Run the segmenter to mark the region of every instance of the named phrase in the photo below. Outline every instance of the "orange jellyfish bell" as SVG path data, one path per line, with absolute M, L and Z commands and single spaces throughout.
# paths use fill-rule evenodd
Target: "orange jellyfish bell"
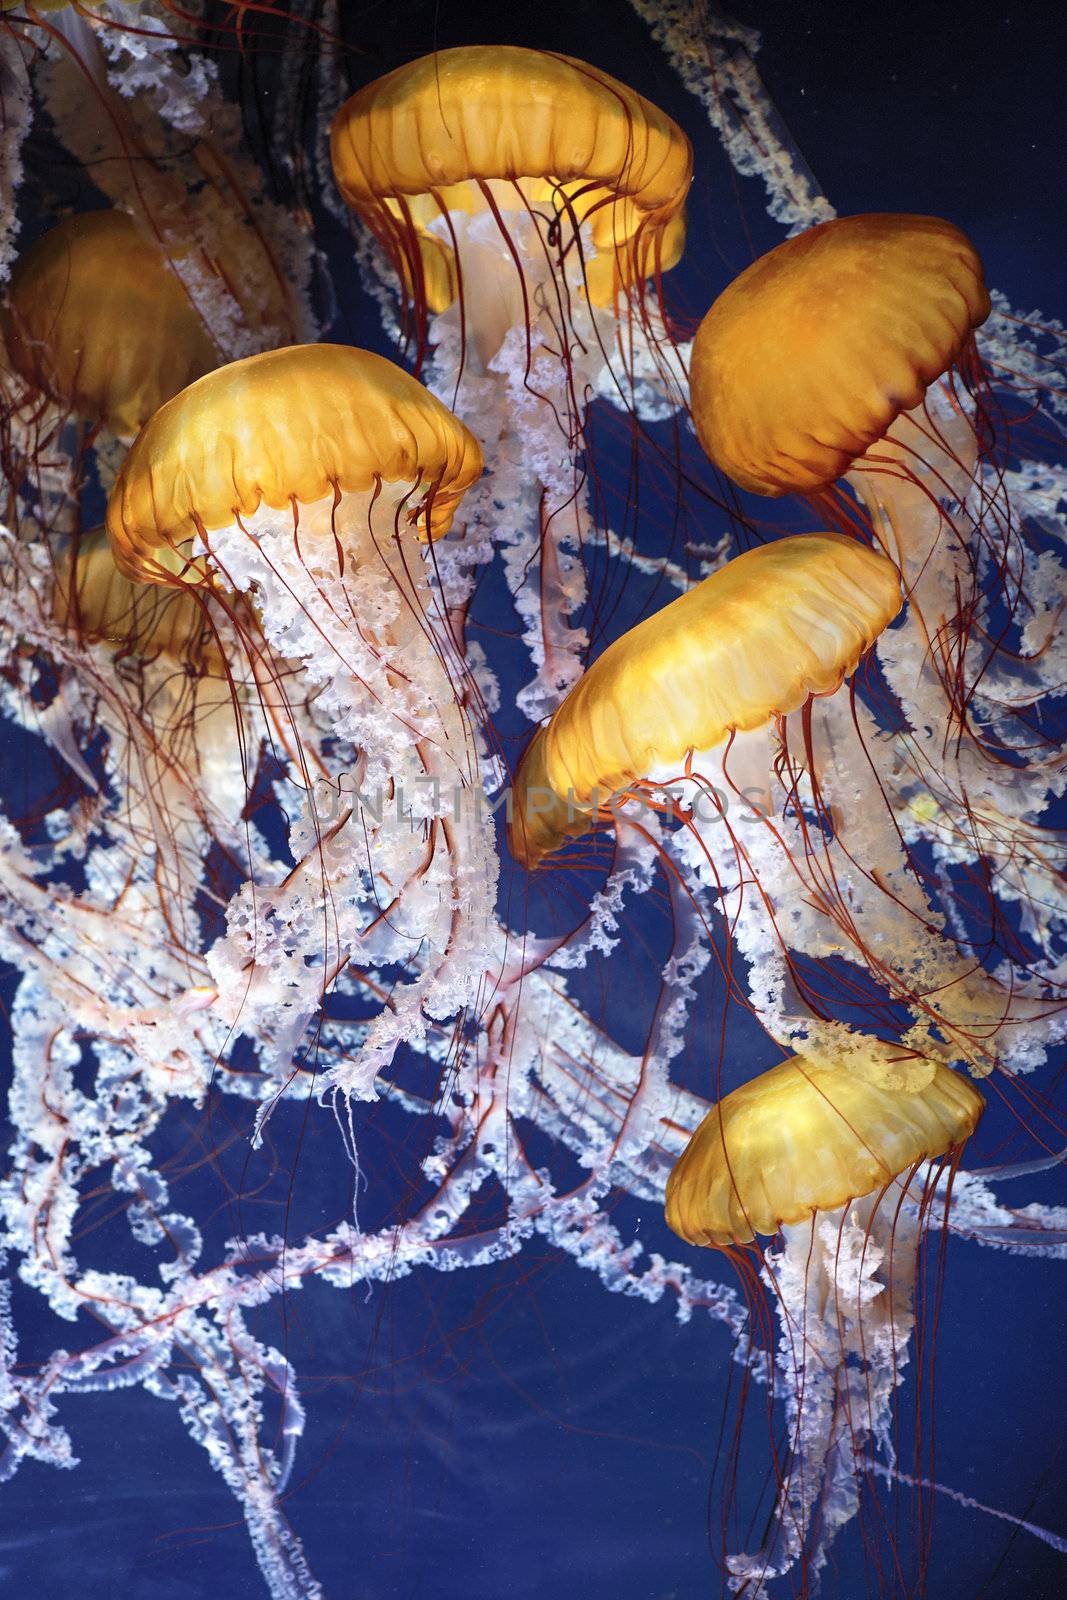
M 803 705 L 809 695 L 832 693 L 898 612 L 902 602 L 898 573 L 886 558 L 842 534 L 822 533 L 785 538 L 744 553 L 608 646 L 529 746 L 516 776 L 509 838 L 516 857 L 532 867 L 569 836 L 589 831 L 597 806 L 664 765 L 682 761 L 688 752 L 710 749 L 733 733 L 754 729 Z
M 595 253 L 585 263 L 586 288 L 594 305 L 609 305 L 616 290 L 675 264 L 684 243 L 684 204 L 692 173 L 691 147 L 678 125 L 639 94 L 594 67 L 563 55 L 512 46 L 463 46 L 425 56 L 369 84 L 346 102 L 335 119 L 330 142 L 334 172 L 344 199 L 377 234 L 431 311 L 441 311 L 455 298 L 458 286 L 452 246 L 427 230 L 449 211 L 550 207 L 590 226 Z
M 901 413 L 919 405 L 928 386 L 954 364 L 991 309 L 981 262 L 969 239 L 951 223 L 934 217 L 871 213 L 828 221 L 779 245 L 753 263 L 718 298 L 701 323 L 693 348 L 690 376 L 692 415 L 701 444 L 712 462 L 741 487 L 766 496 L 815 490 L 836 480 L 886 432 Z
M 173 582 L 174 554 L 203 532 L 225 527 L 265 506 L 277 510 L 318 502 L 331 495 L 380 492 L 382 485 L 406 485 L 407 520 L 432 539 L 448 531 L 459 499 L 482 472 L 482 452 L 471 432 L 416 380 L 386 359 L 352 347 L 324 344 L 287 347 L 232 363 L 193 383 L 159 410 L 132 444 L 109 498 L 106 525 L 117 565 L 131 578 L 160 583 Z M 190 567 L 183 576 L 195 582 L 198 572 Z
M 723 1248 L 751 1243 L 756 1234 L 770 1235 L 819 1211 L 831 1211 L 884 1187 L 922 1161 L 936 1159 L 962 1143 L 974 1131 L 985 1105 L 982 1096 L 967 1079 L 938 1063 L 928 1084 L 912 1093 L 883 1088 L 847 1068 L 813 1064 L 796 1055 L 725 1096 L 703 1119 L 671 1174 L 666 1189 L 666 1220 L 674 1232 L 691 1244 Z
M 70 411 L 121 435 L 132 435 L 165 402 L 187 384 L 217 365 L 219 355 L 199 316 L 156 242 L 127 213 L 111 210 L 67 218 L 33 244 L 17 261 L 9 287 L 4 330 L 11 365 L 27 383 Z
M 226 668 L 217 635 L 203 603 L 190 591 L 165 589 L 131 580 L 118 570 L 103 527 L 83 535 L 58 571 L 53 600 L 54 617 L 61 627 L 91 642 L 103 642 L 140 659 L 166 658 L 199 675 L 223 676 Z

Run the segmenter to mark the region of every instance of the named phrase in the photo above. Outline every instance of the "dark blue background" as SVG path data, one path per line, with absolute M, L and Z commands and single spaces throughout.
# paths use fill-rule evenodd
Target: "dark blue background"
M 257 1320 L 260 1335 L 288 1348 L 310 1414 L 287 1511 L 331 1600 L 682 1600 L 720 1592 L 706 1534 L 709 1487 L 720 1422 L 737 1378 L 724 1328 L 702 1317 L 680 1328 L 667 1302 L 655 1307 L 609 1295 L 593 1277 L 538 1245 L 492 1273 L 422 1274 L 384 1290 L 339 1292 L 311 1283 Z M 751 0 L 738 15 L 763 30 L 762 75 L 809 164 L 838 210 L 899 209 L 947 214 L 973 236 L 991 279 L 1018 307 L 1062 311 L 1062 90 L 1051 6 L 811 7 Z M 1 1493 L 0 1592 L 51 1599 L 203 1600 L 215 1594 L 250 1600 L 264 1592 L 234 1503 L 171 1407 L 139 1392 L 61 1400 L 60 1411 L 83 1463 L 71 1476 L 29 1463 Z M 1062 1335 L 1063 1267 L 954 1243 L 938 1332 L 937 1476 L 962 1491 L 1067 1534 L 1061 1433 L 1067 1393 Z M 346 35 L 367 52 L 353 61 L 353 84 L 435 45 L 495 39 L 550 46 L 589 59 L 641 89 L 685 125 L 698 152 L 689 247 L 679 292 L 694 316 L 777 230 L 765 220 L 761 185 L 733 179 L 705 122 L 622 0 L 502 7 L 438 4 L 344 6 Z M 251 1159 L 239 1138 L 228 1151 L 225 1183 L 200 1171 L 176 1179 L 174 1201 L 210 1220 L 214 1236 L 279 1224 L 277 1196 L 236 1203 L 274 1152 L 284 1173 L 296 1165 L 294 1235 L 345 1214 L 349 1177 L 332 1122 L 317 1112 L 301 1142 L 298 1117 L 275 1119 L 272 1151 Z M 1006 1525 L 939 1499 L 928 1590 L 940 1600 L 1050 1600 L 1067 1592 L 1067 1559 Z M 425 1132 L 382 1110 L 368 1136 L 379 1163 L 366 1201 L 372 1215 L 389 1191 L 387 1161 L 412 1174 Z M 339 232 L 330 249 L 342 312 L 333 336 L 381 345 L 373 308 L 358 289 Z M 611 1026 L 627 1045 L 643 1037 L 651 991 L 634 954 L 612 976 Z M 46 1321 L 28 1291 L 16 1291 L 25 1361 L 93 1335 Z M 711 1276 L 730 1267 L 675 1243 L 645 1207 L 622 1201 L 619 1224 Z M 843 1600 L 865 1593 L 855 1528 L 843 1537 L 825 1590 Z M 84 1247 L 87 1259 L 114 1266 L 132 1257 L 120 1222 L 95 1227 Z M 193 1115 L 176 1113 L 159 1145 L 177 1151 L 189 1135 L 217 1143 L 226 1129 L 221 1111 L 209 1131 Z M 1017 1199 L 1056 1198 L 1055 1182 L 1021 1179 Z M 724 524 L 710 515 L 701 536 L 714 540 Z M 983 1135 L 995 1149 L 1007 1130 L 998 1124 Z M 759 1488 L 753 1459 L 741 1494 Z

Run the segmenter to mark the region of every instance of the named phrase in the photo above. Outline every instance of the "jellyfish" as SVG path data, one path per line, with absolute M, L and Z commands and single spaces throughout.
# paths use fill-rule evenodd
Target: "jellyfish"
M 745 1273 L 747 1249 L 759 1234 L 781 1241 L 759 1256 L 759 1276 L 773 1297 L 781 1327 L 776 1360 L 788 1430 L 769 1533 L 758 1552 L 726 1558 L 731 1591 L 763 1596 L 766 1583 L 802 1562 L 804 1587 L 816 1582 L 837 1531 L 861 1511 L 862 1492 L 873 1483 L 873 1457 L 880 1452 L 889 1473 L 897 1466 L 892 1425 L 894 1391 L 903 1380 L 915 1318 L 917 1267 L 925 1224 L 946 1166 L 952 1169 L 985 1108 L 982 1096 L 965 1077 L 936 1062 L 923 1086 L 906 1093 L 883 1086 L 880 1071 L 863 1077 L 850 1066 L 793 1057 L 733 1090 L 709 1111 L 672 1172 L 666 1188 L 666 1221 L 687 1242 L 729 1251 Z M 877 1040 L 857 1042 L 877 1058 L 893 1053 Z
M 100 211 L 67 218 L 25 250 L 16 261 L 3 311 L 4 375 L 3 429 L 7 456 L 20 463 L 26 497 L 40 528 L 66 534 L 77 524 L 77 504 L 87 445 L 110 434 L 128 440 L 161 403 L 186 382 L 215 366 L 220 357 L 154 239 L 123 212 Z
M 159 655 L 196 673 L 205 670 L 224 678 L 224 660 L 217 627 L 194 591 L 169 589 L 132 581 L 117 570 L 104 527 L 85 533 L 72 549 L 55 588 L 55 616 L 61 628 L 76 630 L 87 642 L 107 642 L 112 648 L 148 659 Z
M 118 567 L 135 580 L 196 588 L 211 579 L 255 605 L 266 647 L 308 687 L 309 729 L 292 728 L 293 770 L 304 791 L 289 836 L 297 866 L 281 883 L 245 885 L 228 907 L 229 934 L 208 955 L 222 1007 L 251 1034 L 273 1025 L 281 1038 L 275 1070 L 288 1071 L 292 1050 L 337 976 L 350 962 L 403 964 L 425 951 L 424 968 L 413 982 L 398 988 L 352 1064 L 346 1089 L 366 1098 L 400 1039 L 468 1003 L 482 977 L 494 876 L 481 817 L 459 797 L 479 786 L 480 754 L 469 702 L 454 685 L 456 646 L 431 585 L 433 541 L 447 531 L 465 492 L 481 475 L 482 453 L 470 432 L 416 381 L 385 359 L 348 346 L 294 346 L 226 366 L 192 384 L 156 413 L 127 455 L 108 502 L 107 528 Z
M 158 408 L 182 388 L 218 364 L 221 356 L 157 243 L 125 212 L 108 210 L 70 217 L 37 240 L 18 260 L 8 290 L 4 337 L 13 367 L 31 389 L 51 398 L 62 410 L 131 438 Z
M 826 702 L 791 746 L 799 780 L 814 790 L 820 831 L 802 875 L 877 980 L 911 1007 L 921 1050 L 938 1045 L 983 1075 L 999 1063 L 1028 1069 L 1063 1028 L 1057 996 L 1064 976 L 1039 936 L 1031 900 L 1048 847 L 1039 818 L 1050 796 L 1052 745 L 1034 731 L 1029 710 L 1043 663 L 1060 569 L 1054 559 L 1029 560 L 1003 484 L 973 334 L 990 310 L 979 257 L 960 230 L 936 218 L 873 215 L 829 221 L 771 250 L 730 285 L 705 317 L 692 348 L 692 409 L 698 433 L 711 459 L 740 485 L 760 494 L 804 493 L 843 530 L 882 549 L 899 570 L 907 605 L 901 626 L 881 636 L 875 653 L 894 701 L 880 715 L 901 730 L 888 740 L 868 712 Z M 950 856 L 960 865 L 997 860 L 999 894 L 1016 905 L 1024 940 L 1002 935 L 999 962 L 980 955 L 960 931 L 972 919 L 969 888 L 942 873 L 937 909 L 915 898 L 915 885 Z M 822 934 L 801 929 L 812 955 L 831 953 Z M 862 771 L 876 779 L 870 805 L 860 803 Z M 1049 885 L 1057 926 L 1067 910 L 1058 891 Z
M 786 538 L 743 554 L 610 645 L 533 740 L 517 775 L 510 838 L 514 853 L 532 867 L 570 835 L 592 827 L 599 804 L 661 772 L 718 772 L 765 748 L 768 723 L 804 705 L 810 696 L 833 693 L 901 607 L 899 582 L 890 562 L 836 533 Z
M 858 696 L 835 693 L 902 608 L 899 575 L 889 559 L 841 533 L 789 536 L 741 555 L 608 647 L 557 712 L 534 736 L 516 775 L 509 837 L 513 854 L 534 868 L 570 838 L 608 821 L 630 837 L 662 814 L 684 823 L 662 842 L 676 867 L 689 874 L 693 893 L 709 892 L 749 970 L 748 999 L 771 1035 L 782 1044 L 803 1040 L 807 1053 L 853 1054 L 850 1036 L 796 961 L 796 953 L 818 958 L 848 950 L 850 938 L 869 944 L 890 973 L 895 951 L 883 949 L 879 890 L 872 913 L 851 883 L 846 916 L 835 916 L 833 875 L 817 877 L 821 796 L 803 789 L 780 752 L 805 748 L 818 709 L 841 700 L 845 721 L 866 726 Z M 904 904 L 925 919 L 928 940 L 934 916 L 915 882 L 904 883 Z M 936 1054 L 921 1029 L 910 1042 L 919 1055 Z M 909 1072 L 902 1057 L 892 1071 L 904 1082 Z M 863 770 L 849 771 L 857 796 Z
M 335 117 L 331 139 L 333 168 L 341 194 L 379 241 L 409 304 L 417 358 L 432 349 L 428 385 L 469 420 L 485 447 L 489 470 L 481 495 L 471 504 L 467 545 L 443 556 L 456 603 L 471 590 L 471 569 L 499 548 L 536 671 L 517 702 L 534 721 L 552 710 L 577 679 L 587 638 L 578 616 L 587 598 L 582 549 L 596 540 L 584 447 L 587 406 L 596 395 L 628 410 L 667 416 L 682 403 L 681 368 L 659 304 L 659 280 L 681 253 L 692 162 L 688 140 L 668 116 L 606 73 L 563 55 L 508 46 L 468 46 L 438 52 L 400 68 L 352 95 Z
M 261 1136 L 271 1109 L 316 1081 L 297 1056 L 306 1013 L 346 975 L 385 1002 L 388 1036 L 339 1030 L 387 1057 L 394 1035 L 445 1031 L 433 1015 L 421 1018 L 402 980 L 424 969 L 417 1002 L 447 1015 L 451 995 L 477 983 L 486 945 L 477 923 L 493 874 L 474 823 L 430 775 L 461 787 L 479 758 L 441 654 L 455 648 L 429 589 L 430 550 L 482 462 L 474 438 L 421 387 L 389 363 L 359 351 L 323 346 L 286 350 L 210 374 L 162 408 L 133 443 L 112 497 L 112 543 L 92 532 L 59 547 L 47 609 L 25 631 L 89 689 L 109 739 L 85 770 L 105 791 L 83 836 L 76 808 L 51 819 L 49 864 L 75 862 L 80 886 L 41 880 L 42 866 L 8 829 L 0 865 L 4 953 L 22 949 L 12 1113 L 20 1130 L 14 1177 L 0 1195 L 5 1235 L 18 1248 L 26 1279 L 67 1316 L 89 1307 L 104 1336 L 55 1366 L 52 1393 L 142 1382 L 172 1401 L 240 1499 L 271 1592 L 317 1592 L 279 1501 L 304 1416 L 289 1364 L 243 1324 L 244 1292 L 223 1262 L 203 1266 L 204 1231 L 169 1198 L 166 1114 L 177 1099 L 204 1108 L 213 1086 L 251 1103 L 242 1132 Z M 86 1166 L 101 1162 L 140 1249 L 162 1247 L 159 1285 L 78 1258 Z M 5 1474 L 24 1457 L 69 1464 L 72 1449 L 48 1402 L 26 1393 L 36 1420 L 4 1457 Z M 250 814 L 255 781 L 273 784 L 293 821 L 285 847 L 258 831 Z M 306 1258 L 312 1274 L 357 1256 L 356 1228 L 342 1224 L 334 1247 L 325 1231 Z M 138 770 L 140 725 L 122 742 L 122 717 L 136 711 L 160 742 L 155 761 Z M 285 1397 L 281 1442 L 264 1426 L 262 1388 Z M 393 810 L 373 821 L 375 772 L 394 783 Z M 333 1045 L 338 1059 L 368 1084 L 367 1058 Z M 209 832 L 212 876 L 186 869 Z M 432 1252 L 435 1237 L 428 1219 L 414 1218 L 410 1237 Z M 58 1111 L 52 1130 L 35 1125 L 41 1095 Z M 15 547 L 22 560 L 48 554 L 39 540 Z M 169 857 L 155 831 L 177 836 Z
M 829 220 L 785 242 L 758 259 L 726 288 L 702 321 L 692 352 L 691 385 L 695 425 L 707 455 L 735 482 L 754 493 L 776 496 L 819 489 L 836 481 L 887 434 L 899 415 L 920 406 L 928 388 L 959 360 L 991 308 L 979 257 L 967 237 L 949 222 L 930 217 L 873 214 Z

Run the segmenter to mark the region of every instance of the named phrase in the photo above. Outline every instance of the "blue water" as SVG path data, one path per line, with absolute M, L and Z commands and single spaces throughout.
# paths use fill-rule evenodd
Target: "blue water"
M 309 1419 L 286 1509 L 330 1600 L 683 1600 L 720 1593 L 708 1536 L 709 1496 L 720 1424 L 739 1376 L 724 1327 L 704 1317 L 680 1327 L 666 1301 L 655 1307 L 608 1294 L 593 1277 L 536 1243 L 512 1263 L 485 1272 L 417 1275 L 391 1287 L 340 1293 L 312 1282 L 258 1316 L 259 1335 L 284 1347 L 300 1376 Z M 990 280 L 1017 306 L 1063 312 L 1062 87 L 1048 4 L 922 7 L 922 11 L 750 2 L 739 15 L 765 32 L 761 72 L 808 163 L 840 212 L 902 209 L 946 215 L 964 227 L 984 255 Z M 64 1397 L 59 1408 L 82 1462 L 73 1474 L 27 1463 L 0 1496 L 0 1594 L 44 1600 L 250 1600 L 265 1593 L 232 1499 L 170 1407 L 137 1390 L 119 1396 Z M 937 1336 L 936 1470 L 939 1480 L 997 1508 L 1067 1534 L 1063 1421 L 1067 1413 L 1062 1266 L 953 1243 Z M 440 45 L 496 39 L 547 46 L 587 58 L 641 89 L 682 123 L 697 148 L 697 178 L 682 291 L 698 313 L 756 250 L 777 242 L 756 182 L 734 181 L 696 102 L 686 97 L 622 0 L 547 1 L 514 14 L 490 5 L 346 5 L 346 34 L 368 48 L 354 68 L 353 87 L 401 59 Z M 938 1499 L 928 1592 L 938 1600 L 1057 1600 L 1067 1592 L 1067 1558 L 1004 1522 Z M 350 1175 L 328 1120 L 302 1135 L 297 1112 L 278 1114 L 271 1132 L 286 1171 L 298 1153 L 291 1232 L 329 1222 L 346 1212 Z M 236 1212 L 225 1197 L 241 1184 L 247 1151 L 236 1146 L 225 1181 L 200 1170 L 174 1184 L 174 1201 L 227 1233 L 277 1225 L 277 1192 Z M 375 310 L 358 287 L 339 232 L 330 249 L 342 313 L 333 336 L 382 348 Z M 393 1164 L 414 1170 L 412 1132 L 383 1109 L 365 1135 L 371 1207 Z M 43 1358 L 62 1337 L 75 1349 L 90 1330 L 58 1328 L 25 1288 L 15 1290 L 24 1361 Z M 649 1208 L 623 1200 L 618 1224 L 709 1275 L 731 1269 L 674 1242 Z M 855 1526 L 842 1537 L 824 1588 L 836 1600 L 867 1594 Z M 121 1269 L 126 1230 L 101 1226 L 85 1246 L 89 1259 Z M 626 984 L 616 1032 L 642 1035 L 649 996 Z M 1063 1183 L 1050 1176 L 1019 1181 L 1019 1200 L 1064 1200 Z M 752 1455 L 739 1494 L 754 1501 L 761 1481 Z M 175 1146 L 196 1121 L 190 1112 L 165 1133 Z M 1009 1130 L 993 1117 L 983 1135 L 991 1150 Z

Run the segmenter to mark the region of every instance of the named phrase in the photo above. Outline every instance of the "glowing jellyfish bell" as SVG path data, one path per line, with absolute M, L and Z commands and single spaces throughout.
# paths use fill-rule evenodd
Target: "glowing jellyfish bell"
M 361 569 L 371 564 L 396 590 L 422 586 L 421 563 L 407 556 L 399 535 L 421 542 L 447 532 L 462 493 L 482 473 L 482 450 L 460 421 L 397 365 L 369 352 L 332 343 L 252 354 L 193 383 L 157 412 L 125 458 L 107 509 L 107 528 L 118 565 L 131 579 L 174 583 L 174 564 L 198 539 L 230 587 L 265 589 L 264 622 L 289 610 L 294 591 L 282 575 L 292 567 L 303 622 L 274 640 L 281 652 L 303 659 L 318 653 L 314 622 L 308 621 L 318 604 L 312 574 L 327 571 L 342 580 L 347 551 Z M 390 622 L 405 635 L 418 627 L 418 613 L 392 604 Z M 346 635 L 353 623 L 345 609 L 330 614 L 327 626 Z M 188 562 L 178 580 L 197 583 L 206 571 L 202 562 Z
M 442 311 L 458 298 L 464 306 L 467 329 L 483 361 L 489 360 L 509 326 L 536 322 L 543 282 L 564 279 L 563 264 L 569 258 L 576 287 L 597 306 L 609 306 L 619 292 L 675 264 L 684 243 L 684 203 L 693 168 L 688 140 L 674 122 L 640 95 L 594 67 L 566 56 L 511 46 L 463 46 L 421 58 L 368 85 L 345 103 L 334 122 L 331 144 L 334 171 L 343 197 L 372 229 L 396 263 L 420 313 Z M 534 229 L 531 249 L 522 242 L 536 216 L 550 219 L 548 233 Z M 550 323 L 564 312 L 554 292 L 544 306 Z
M 533 740 L 516 775 L 509 837 L 514 854 L 532 868 L 570 837 L 588 832 L 616 794 L 650 779 L 666 782 L 688 769 L 716 778 L 724 772 L 735 794 L 755 778 L 763 794 L 771 758 L 767 729 L 772 720 L 803 706 L 810 696 L 833 693 L 902 606 L 898 574 L 885 558 L 845 536 L 826 533 L 785 538 L 744 553 L 609 646 Z
M 771 1237 L 784 1227 L 808 1229 L 815 1213 L 833 1212 L 852 1201 L 884 1190 L 903 1174 L 961 1144 L 974 1131 L 985 1102 L 969 1080 L 938 1063 L 925 1087 L 910 1093 L 894 1091 L 848 1069 L 795 1057 L 760 1075 L 728 1095 L 708 1113 L 673 1170 L 667 1186 L 667 1221 L 687 1243 L 723 1248 L 748 1244 L 759 1234 Z M 871 1053 L 892 1054 L 890 1048 L 868 1041 Z
M 156 241 L 124 211 L 99 211 L 66 219 L 33 244 L 20 258 L 12 274 L 4 320 L 5 340 L 12 367 L 33 390 L 44 394 L 68 412 L 123 436 L 133 435 L 161 405 L 191 381 L 217 366 L 219 355 L 200 318 Z
M 725 1096 L 704 1118 L 668 1179 L 666 1221 L 688 1243 L 731 1249 L 749 1245 L 757 1234 L 780 1235 L 781 1244 L 762 1255 L 762 1275 L 781 1317 L 777 1389 L 784 1402 L 788 1432 L 785 1453 L 775 1444 L 780 1473 L 775 1513 L 761 1550 L 727 1557 L 733 1585 L 769 1580 L 802 1561 L 806 1580 L 815 1580 L 837 1531 L 862 1509 L 861 1490 L 871 1482 L 872 1464 L 891 1435 L 892 1398 L 909 1358 L 908 1341 L 915 1319 L 915 1287 L 923 1221 L 938 1189 L 937 1161 L 957 1155 L 983 1114 L 983 1098 L 968 1080 L 938 1063 L 925 1085 L 911 1093 L 891 1090 L 852 1069 L 793 1057 Z M 891 1056 L 893 1048 L 873 1039 L 860 1041 L 875 1058 Z M 882 1466 L 891 1476 L 896 1457 L 887 1450 Z
M 736 483 L 757 494 L 818 493 L 845 476 L 868 506 L 876 532 L 905 572 L 928 556 L 928 546 L 916 547 L 913 512 L 925 499 L 964 494 L 973 471 L 977 447 L 970 396 L 961 380 L 974 365 L 973 333 L 991 311 L 980 258 L 965 234 L 946 220 L 906 214 L 869 214 L 830 220 L 782 243 L 752 264 L 717 299 L 698 328 L 691 363 L 692 411 L 699 438 L 711 461 Z
M 360 90 L 339 110 L 332 131 L 332 161 L 341 194 L 379 241 L 400 282 L 407 318 L 431 388 L 466 417 L 486 450 L 487 481 L 470 505 L 471 549 L 465 568 L 450 574 L 454 593 L 471 588 L 470 564 L 498 548 L 537 675 L 517 695 L 517 705 L 535 722 L 554 708 L 577 679 L 587 638 L 578 618 L 588 593 L 582 554 L 599 539 L 583 454 L 587 400 L 595 394 L 632 413 L 646 404 L 659 416 L 683 405 L 682 369 L 659 301 L 659 275 L 676 261 L 684 243 L 684 207 L 693 167 L 688 139 L 669 117 L 632 90 L 592 66 L 559 54 L 508 46 L 472 46 L 445 50 L 406 65 Z
M 315 537 L 327 538 L 330 560 L 336 560 L 342 528 L 373 552 L 376 531 L 389 544 L 402 529 L 425 541 L 448 531 L 456 505 L 483 468 L 479 445 L 466 428 L 416 381 L 384 358 L 350 347 L 325 344 L 291 347 L 234 362 L 191 385 L 155 414 L 130 449 L 108 503 L 107 528 L 118 564 L 129 576 L 152 582 L 173 582 L 169 555 L 197 537 L 212 551 L 218 530 L 242 529 L 249 549 L 256 543 L 257 517 L 284 512 L 293 539 L 303 538 L 308 559 L 315 559 Z

